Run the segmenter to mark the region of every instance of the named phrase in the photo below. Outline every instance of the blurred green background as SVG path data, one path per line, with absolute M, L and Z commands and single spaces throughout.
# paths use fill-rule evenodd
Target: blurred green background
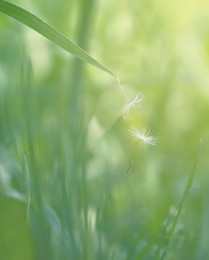
M 59 259 L 106 259 L 191 259 L 209 259 L 208 241 L 209 237 L 209 194 L 208 189 L 209 125 L 209 3 L 205 0 L 187 0 L 181 1 L 155 0 L 68 0 L 53 1 L 45 0 L 15 0 L 14 3 L 30 11 L 46 21 L 71 39 L 103 64 L 119 75 L 121 84 L 128 95 L 133 100 L 138 93 L 143 93 L 145 99 L 137 117 L 124 121 L 122 114 L 126 102 L 114 78 L 98 69 L 75 58 L 35 32 L 12 19 L 0 13 L 0 260 Z M 166 222 L 183 196 L 184 190 L 198 153 L 200 139 L 202 139 L 202 147 L 193 185 L 193 192 L 186 200 L 169 244 L 163 244 L 158 257 L 157 252 L 162 239 L 166 239 Z M 133 142 L 128 130 L 132 124 L 148 127 L 159 140 L 157 145 L 149 149 L 145 149 Z M 133 166 L 129 174 L 125 173 L 133 159 Z

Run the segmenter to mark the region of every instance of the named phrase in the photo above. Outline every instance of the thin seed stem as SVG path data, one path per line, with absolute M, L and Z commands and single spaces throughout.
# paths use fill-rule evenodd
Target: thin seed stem
M 127 174 L 129 174 L 131 170 L 134 163 L 134 160 L 132 159 L 128 169 L 127 170 Z
M 120 80 L 118 76 L 117 75 L 116 73 L 115 75 L 118 85 L 124 96 L 130 104 L 131 101 L 123 89 L 120 83 Z

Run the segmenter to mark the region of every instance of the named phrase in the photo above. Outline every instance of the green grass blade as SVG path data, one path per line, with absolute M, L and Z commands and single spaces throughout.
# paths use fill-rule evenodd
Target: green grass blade
M 78 58 L 114 76 L 115 76 L 115 74 L 95 60 L 95 59 L 90 56 L 82 49 L 72 41 L 66 37 L 61 33 L 51 26 L 40 19 L 36 16 L 22 8 L 11 3 L 1 0 L 0 1 L 0 12 L 1 12 L 15 19 L 36 31 L 37 32 L 68 52 L 72 54 Z
M 30 223 L 30 209 L 31 199 L 30 182 L 30 174 L 28 162 L 26 155 L 24 157 L 25 167 L 26 183 L 26 219 L 27 223 L 31 224 Z
M 191 189 L 194 177 L 197 167 L 199 159 L 201 148 L 202 141 L 200 140 L 199 150 L 198 151 L 193 167 L 192 171 L 187 182 L 187 184 L 185 188 L 184 193 L 181 200 L 176 208 L 175 212 L 174 212 L 168 220 L 167 224 L 165 226 L 161 239 L 157 252 L 156 256 L 156 260 L 164 260 L 171 240 L 181 213 L 183 208 L 184 203 L 189 196 L 191 192 Z M 162 255 L 160 257 L 160 252 L 163 248 L 164 246 L 164 251 Z M 170 226 L 169 232 L 167 233 L 166 231 L 169 227 Z

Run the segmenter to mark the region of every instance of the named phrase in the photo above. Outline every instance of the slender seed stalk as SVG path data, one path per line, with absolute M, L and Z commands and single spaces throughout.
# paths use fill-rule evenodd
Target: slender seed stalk
M 123 89 L 120 83 L 120 80 L 117 74 L 115 74 L 116 80 L 120 89 L 122 92 L 127 101 L 130 103 L 131 101 Z

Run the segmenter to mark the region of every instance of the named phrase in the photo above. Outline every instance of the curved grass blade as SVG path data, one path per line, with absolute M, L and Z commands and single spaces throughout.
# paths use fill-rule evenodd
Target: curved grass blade
M 26 219 L 27 223 L 31 224 L 30 223 L 30 210 L 31 198 L 30 181 L 30 172 L 28 162 L 26 155 L 24 155 L 25 168 L 26 184 L 27 182 L 26 189 L 27 189 L 26 194 Z
M 117 76 L 107 68 L 102 65 L 93 58 L 90 56 L 81 48 L 71 40 L 66 37 L 61 33 L 51 26 L 43 21 L 39 18 L 31 13 L 13 4 L 6 1 L 0 0 L 0 12 L 1 12 L 13 18 L 31 28 L 45 37 L 49 40 L 53 42 L 57 45 L 78 58 L 110 74 L 115 77 Z
M 197 167 L 199 159 L 201 148 L 202 141 L 200 139 L 199 149 L 194 163 L 193 168 L 186 185 L 182 198 L 173 214 L 171 215 L 167 222 L 163 231 L 162 235 L 158 248 L 155 260 L 164 260 L 165 257 L 172 238 L 178 221 L 183 208 L 184 203 L 190 195 L 192 191 L 191 189 L 194 177 Z M 169 232 L 166 232 L 167 229 L 169 229 Z M 161 255 L 161 251 L 163 251 L 162 253 Z

